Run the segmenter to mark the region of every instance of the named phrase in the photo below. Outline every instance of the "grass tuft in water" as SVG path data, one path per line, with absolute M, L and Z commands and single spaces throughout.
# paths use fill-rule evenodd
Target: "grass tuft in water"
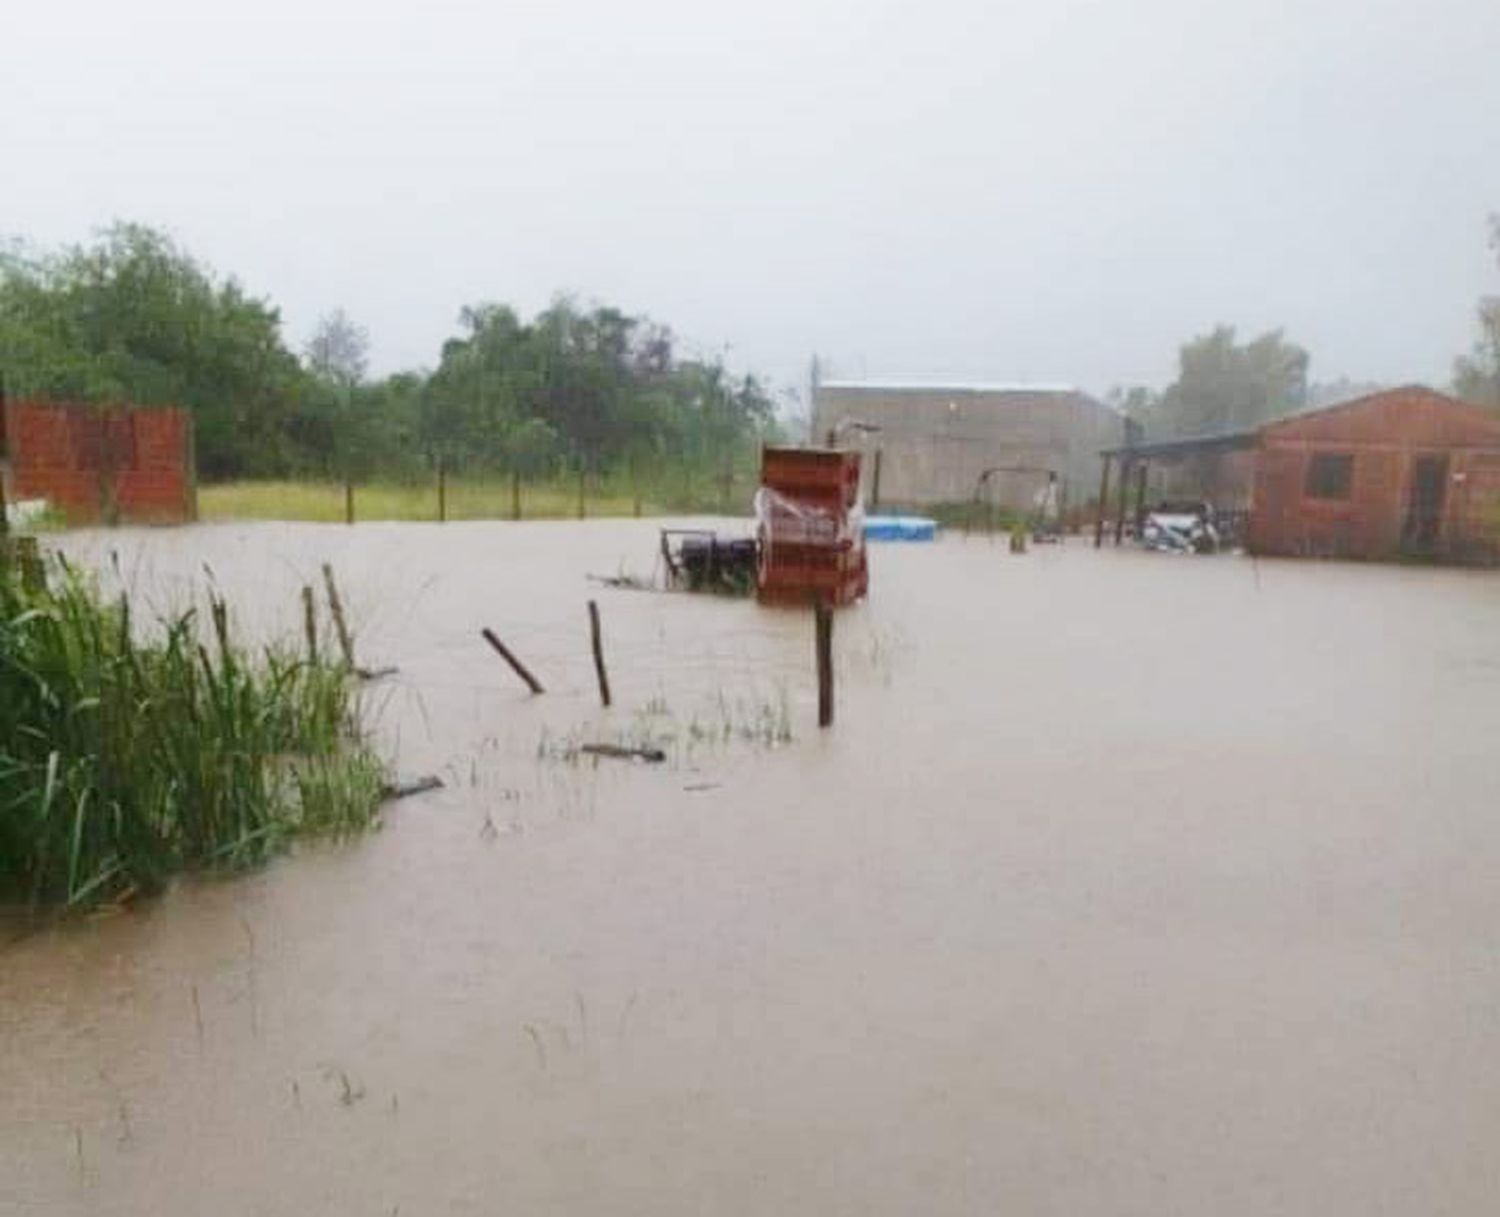
M 793 742 L 791 709 L 786 689 L 778 685 L 774 694 L 756 693 L 731 699 L 720 689 L 705 700 L 700 708 L 683 719 L 660 694 L 653 696 L 625 723 L 576 727 L 561 734 L 543 725 L 535 753 L 539 761 L 548 760 L 573 765 L 592 758 L 581 750 L 584 743 L 604 743 L 627 749 L 659 749 L 666 752 L 674 765 L 692 760 L 699 752 L 714 753 L 739 744 L 756 751 L 770 751 Z
M 148 643 L 137 638 L 128 597 L 105 602 L 91 582 L 59 561 L 46 588 L 27 588 L 15 570 L 0 563 L 0 903 L 45 907 L 89 905 L 160 890 L 175 872 L 256 865 L 301 835 L 345 836 L 368 827 L 377 813 L 382 767 L 362 738 L 344 670 L 271 647 L 254 658 L 235 643 L 227 602 L 211 595 L 206 630 L 194 609 L 164 621 Z

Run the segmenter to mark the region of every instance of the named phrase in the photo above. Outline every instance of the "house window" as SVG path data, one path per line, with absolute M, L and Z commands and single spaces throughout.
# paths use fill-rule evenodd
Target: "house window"
M 1352 454 L 1314 453 L 1309 461 L 1304 491 L 1305 497 L 1328 500 L 1348 500 L 1351 496 L 1354 458 Z

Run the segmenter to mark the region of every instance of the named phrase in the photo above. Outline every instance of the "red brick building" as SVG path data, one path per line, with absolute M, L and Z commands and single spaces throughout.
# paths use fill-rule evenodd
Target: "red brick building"
M 1247 537 L 1249 552 L 1260 554 L 1378 558 L 1421 556 L 1457 561 L 1500 561 L 1500 415 L 1423 387 L 1411 385 L 1276 421 L 1258 430 L 1254 444 L 1254 485 Z
M 1500 414 L 1420 386 L 1407 386 L 1283 418 L 1255 430 L 1132 444 L 1105 451 L 1094 543 L 1102 544 L 1112 514 L 1116 544 L 1125 536 L 1133 498 L 1136 517 L 1147 507 L 1148 488 L 1211 502 L 1252 554 L 1368 558 L 1422 557 L 1452 562 L 1500 563 Z M 1118 470 L 1115 494 L 1111 495 L 1111 467 Z
M 0 405 L 0 448 L 8 462 L 7 494 L 14 499 L 44 499 L 61 511 L 70 524 L 110 521 L 153 523 L 181 522 L 196 519 L 196 480 L 194 471 L 192 418 L 185 410 L 174 408 L 101 407 L 71 403 L 19 400 Z

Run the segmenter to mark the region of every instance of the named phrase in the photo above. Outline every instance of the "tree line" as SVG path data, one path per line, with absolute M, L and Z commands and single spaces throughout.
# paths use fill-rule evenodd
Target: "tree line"
M 567 468 L 597 473 L 670 464 L 717 470 L 743 461 L 777 431 L 774 402 L 765 384 L 754 375 L 733 376 L 718 362 L 682 357 L 670 328 L 604 305 L 585 307 L 562 297 L 528 320 L 504 304 L 480 303 L 465 307 L 432 368 L 367 377 L 367 334 L 340 309 L 328 314 L 302 352 L 288 346 L 278 310 L 231 279 L 215 275 L 162 232 L 137 224 L 115 224 L 89 244 L 40 253 L 20 246 L 0 251 L 0 394 L 86 402 L 179 405 L 194 415 L 199 471 L 206 478 L 414 475 L 440 459 L 450 467 L 541 475 Z
M 301 352 L 287 345 L 278 309 L 229 278 L 216 276 L 163 233 L 139 224 L 115 224 L 90 243 L 42 253 L 19 246 L 0 250 L 0 394 L 89 402 L 181 405 L 194 414 L 199 468 L 204 478 L 414 476 L 440 459 L 451 467 L 539 476 L 566 468 L 601 473 L 672 466 L 713 473 L 747 464 L 760 441 L 780 437 L 774 402 L 764 383 L 754 376 L 732 376 L 719 362 L 681 357 L 672 330 L 649 319 L 560 298 L 529 320 L 503 304 L 479 303 L 461 309 L 457 332 L 443 344 L 435 366 L 371 379 L 367 374 L 368 335 L 340 309 L 326 315 Z M 1308 352 L 1278 329 L 1241 341 L 1234 327 L 1221 325 L 1181 346 L 1176 379 L 1164 389 L 1116 389 L 1111 399 L 1152 436 L 1187 436 L 1253 428 L 1279 416 L 1379 387 L 1372 384 L 1311 384 Z M 1500 295 L 1479 302 L 1477 342 L 1455 363 L 1452 389 L 1464 398 L 1500 408 Z M 1490 248 L 1500 257 L 1500 218 L 1490 217 Z

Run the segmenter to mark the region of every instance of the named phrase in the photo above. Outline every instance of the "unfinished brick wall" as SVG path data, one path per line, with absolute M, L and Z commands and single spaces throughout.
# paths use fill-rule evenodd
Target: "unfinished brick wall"
M 72 525 L 108 520 L 148 523 L 180 523 L 196 518 L 196 481 L 193 468 L 192 417 L 179 408 L 101 407 L 41 401 L 13 401 L 5 404 L 3 438 L 10 467 L 9 494 L 16 499 L 45 499 L 61 511 Z

